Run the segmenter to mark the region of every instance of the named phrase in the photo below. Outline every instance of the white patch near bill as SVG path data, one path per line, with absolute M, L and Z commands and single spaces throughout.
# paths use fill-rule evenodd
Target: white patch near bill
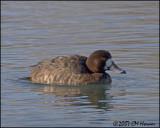
M 104 67 L 108 68 L 111 67 L 112 63 L 112 59 L 108 59 L 106 62 L 106 66 Z

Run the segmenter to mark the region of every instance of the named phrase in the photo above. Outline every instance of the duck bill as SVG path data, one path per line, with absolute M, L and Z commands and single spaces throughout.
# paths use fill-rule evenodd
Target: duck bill
M 127 71 L 123 70 L 117 66 L 114 62 L 115 61 L 109 60 L 111 61 L 106 63 L 107 69 L 108 70 L 112 71 L 116 73 L 122 74 L 126 74 L 126 72 Z
M 125 74 L 126 74 L 126 71 L 121 69 L 122 68 L 119 68 L 112 60 L 112 64 L 110 68 L 108 69 L 116 73 Z

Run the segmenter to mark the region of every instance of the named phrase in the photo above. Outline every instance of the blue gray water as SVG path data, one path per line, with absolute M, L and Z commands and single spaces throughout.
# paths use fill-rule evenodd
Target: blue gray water
M 1 126 L 8 126 L 26 127 L 33 126 L 91 126 L 113 126 L 113 121 L 130 121 L 130 126 L 133 121 L 143 121 L 146 123 L 153 123 L 157 127 L 159 124 L 159 50 L 159 10 L 158 1 L 105 1 L 79 1 L 73 2 L 47 1 L 34 1 L 30 2 L 22 1 L 2 1 L 1 30 L 1 119 Z M 110 51 L 116 64 L 123 69 L 127 71 L 127 75 L 121 74 L 116 74 L 112 72 L 108 72 L 111 76 L 113 81 L 112 84 L 97 85 L 74 87 L 76 86 L 62 86 L 39 84 L 32 83 L 28 80 L 20 79 L 26 77 L 29 73 L 29 67 L 36 64 L 39 61 L 46 58 L 53 58 L 60 55 L 75 54 L 79 54 L 87 56 L 92 52 L 99 49 L 102 49 Z M 142 127 L 142 125 L 134 125 Z

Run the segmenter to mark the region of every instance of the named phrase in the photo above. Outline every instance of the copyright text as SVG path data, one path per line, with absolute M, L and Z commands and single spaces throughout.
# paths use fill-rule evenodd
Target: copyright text
M 142 121 L 113 121 L 113 126 L 155 126 L 155 123 Z

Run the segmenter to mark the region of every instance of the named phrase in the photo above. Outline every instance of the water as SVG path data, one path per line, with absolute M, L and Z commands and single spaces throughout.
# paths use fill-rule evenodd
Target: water
M 130 127 L 132 121 L 143 121 L 146 123 L 155 123 L 150 126 L 159 126 L 159 42 L 159 10 L 158 1 L 124 1 L 120 2 L 106 1 L 79 1 L 73 2 L 47 1 L 34 1 L 30 2 L 22 1 L 2 1 L 1 48 L 1 121 L 2 127 L 18 126 L 16 127 L 33 126 L 91 126 L 113 126 L 113 121 L 130 121 Z M 27 80 L 20 79 L 26 77 L 29 73 L 29 67 L 36 64 L 39 61 L 46 58 L 53 58 L 60 55 L 74 54 L 79 54 L 87 56 L 92 52 L 99 49 L 104 49 L 110 51 L 115 62 L 123 69 L 127 71 L 127 75 L 108 72 L 111 76 L 113 81 L 112 84 L 85 86 L 78 87 L 72 86 L 62 86 L 39 84 L 34 84 Z M 143 125 L 134 125 L 138 127 Z

